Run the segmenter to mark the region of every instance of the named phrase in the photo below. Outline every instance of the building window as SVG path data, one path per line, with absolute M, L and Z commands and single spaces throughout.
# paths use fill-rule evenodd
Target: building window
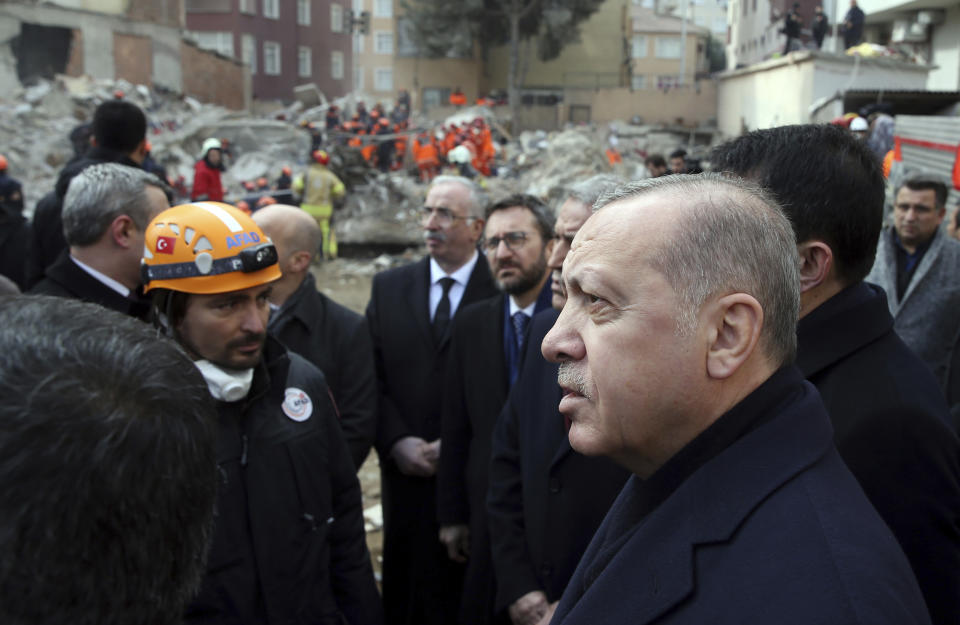
M 279 0 L 263 0 L 263 16 L 267 18 L 275 19 L 279 19 Z
M 307 26 L 311 25 L 311 4 L 310 0 L 297 0 L 297 21 L 298 25 Z
M 362 90 L 364 87 L 364 74 L 363 67 L 358 66 L 354 67 L 353 86 L 354 90 Z
M 342 33 L 344 29 L 343 22 L 343 9 L 341 5 L 336 3 L 330 5 L 331 15 L 331 31 L 335 33 Z
M 645 58 L 647 55 L 648 44 L 646 35 L 634 35 L 632 38 L 632 43 L 631 58 Z
M 391 18 L 393 15 L 393 0 L 374 0 L 374 7 L 373 16 L 376 17 Z
M 374 89 L 377 91 L 393 91 L 393 73 L 392 68 L 376 68 L 374 75 Z
M 656 57 L 663 59 L 677 59 L 681 58 L 680 37 L 660 36 L 656 38 Z
M 642 90 L 646 88 L 646 75 L 634 75 L 631 79 L 631 86 L 633 90 Z
M 194 33 L 194 37 L 199 47 L 206 50 L 211 50 L 217 52 L 222 55 L 232 58 L 234 57 L 234 45 L 232 32 L 211 31 L 199 31 Z
M 247 14 L 256 14 L 255 0 L 240 0 L 239 5 L 239 12 Z
M 331 78 L 338 80 L 343 79 L 344 75 L 344 55 L 342 51 L 333 51 L 331 54 Z
M 279 43 L 267 41 L 263 45 L 263 50 L 264 58 L 263 63 L 264 69 L 264 73 L 268 75 L 280 75 L 281 71 L 281 48 Z
M 394 51 L 393 44 L 393 33 L 388 31 L 377 31 L 374 35 L 374 52 L 377 54 L 381 54 L 392 55 Z
M 254 36 L 249 34 L 243 34 L 241 39 L 242 51 L 242 59 L 245 64 L 249 66 L 251 75 L 255 75 L 257 72 L 257 59 L 256 40 Z
M 364 49 L 364 41 L 366 37 L 358 33 L 355 33 L 353 39 L 353 49 L 354 53 L 362 53 Z
M 301 77 L 309 77 L 312 75 L 311 48 L 307 46 L 298 46 L 298 75 Z

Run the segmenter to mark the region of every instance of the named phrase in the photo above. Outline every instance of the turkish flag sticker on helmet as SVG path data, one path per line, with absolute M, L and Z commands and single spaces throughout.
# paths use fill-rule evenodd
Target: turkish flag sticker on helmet
M 173 254 L 176 238 L 167 236 L 158 236 L 156 244 L 156 253 Z

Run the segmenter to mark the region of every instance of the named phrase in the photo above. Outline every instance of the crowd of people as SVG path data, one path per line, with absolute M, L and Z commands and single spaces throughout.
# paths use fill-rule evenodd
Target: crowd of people
M 750 622 L 956 624 L 960 608 L 960 244 L 944 228 L 948 187 L 935 177 L 917 174 L 897 183 L 891 228 L 883 228 L 885 184 L 881 160 L 865 141 L 839 125 L 800 125 L 756 131 L 719 145 L 709 155 L 712 173 L 690 173 L 693 161 L 682 150 L 646 159 L 651 178 L 630 182 L 608 174 L 571 179 L 554 205 L 526 193 L 493 199 L 469 176 L 432 177 L 420 212 L 426 256 L 375 275 L 364 316 L 324 296 L 309 267 L 336 244 L 323 222 L 345 185 L 325 169 L 330 157 L 318 147 L 300 184 L 303 206 L 273 203 L 249 214 L 221 200 L 213 174 L 193 200 L 173 207 L 171 186 L 143 168 L 146 126 L 142 110 L 114 100 L 96 109 L 89 148 L 66 167 L 33 222 L 44 256 L 25 255 L 9 277 L 26 281 L 30 267 L 42 266 L 27 295 L 0 296 L 0 387 L 0 488 L 0 621 L 26 625 L 176 623 L 412 625 Z M 365 539 L 358 470 L 373 448 L 379 457 L 384 527 L 382 579 L 378 589 Z M 217 173 L 224 145 L 207 141 L 197 171 Z M 5 211 L 13 186 L 1 179 Z

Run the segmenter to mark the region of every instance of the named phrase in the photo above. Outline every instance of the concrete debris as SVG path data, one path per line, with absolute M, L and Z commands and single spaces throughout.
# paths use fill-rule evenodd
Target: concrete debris
M 94 80 L 89 77 L 58 76 L 54 81 L 42 81 L 0 96 L 0 150 L 10 161 L 10 173 L 23 182 L 28 216 L 41 197 L 53 188 L 60 169 L 74 154 L 67 136 L 74 127 L 91 120 L 95 107 L 103 102 L 120 96 L 140 106 L 147 113 L 153 158 L 165 167 L 171 183 L 181 178 L 189 187 L 202 142 L 212 136 L 225 141 L 227 168 L 222 177 L 228 201 L 237 201 L 247 195 L 241 183 L 263 177 L 274 183 L 284 166 L 291 166 L 295 176 L 307 169 L 312 137 L 300 124 L 313 121 L 319 128 L 331 104 L 350 112 L 360 100 L 370 105 L 374 100 L 357 93 L 329 101 L 313 85 L 304 85 L 293 104 L 256 107 L 260 114 L 233 112 L 180 94 L 122 81 Z M 628 179 L 646 176 L 642 159 L 651 152 L 666 155 L 681 146 L 700 158 L 717 138 L 712 132 L 645 126 L 635 119 L 600 127 L 583 125 L 552 132 L 523 132 L 514 140 L 502 131 L 496 144 L 496 175 L 477 179 L 494 200 L 519 191 L 544 197 L 555 204 L 569 183 L 603 172 L 615 172 Z M 349 187 L 345 204 L 335 212 L 337 235 L 343 250 L 352 249 L 377 260 L 346 269 L 350 272 L 373 272 L 416 257 L 423 243 L 418 216 L 428 188 L 417 177 L 416 166 L 409 153 L 403 169 L 386 173 L 373 170 L 360 155 L 360 149 L 329 143 L 331 167 Z M 410 138 L 423 129 L 439 135 L 452 124 L 463 126 L 480 117 L 497 129 L 496 111 L 488 107 L 469 107 L 455 113 L 436 126 L 416 114 L 411 120 Z M 607 148 L 615 148 L 623 160 L 613 163 Z M 401 256 L 376 256 L 384 252 Z
M 383 526 L 382 506 L 379 503 L 363 510 L 363 514 L 365 523 L 365 531 L 368 532 L 379 531 Z

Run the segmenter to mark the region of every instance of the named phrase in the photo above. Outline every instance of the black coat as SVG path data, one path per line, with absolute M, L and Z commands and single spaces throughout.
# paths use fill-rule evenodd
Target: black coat
M 134 292 L 127 298 L 101 282 L 77 265 L 65 250 L 53 265 L 47 268 L 43 279 L 28 290 L 32 294 L 50 295 L 75 299 L 100 305 L 106 308 L 146 321 L 150 309 L 149 300 Z
M 559 600 L 581 557 L 599 525 L 629 476 L 629 472 L 606 458 L 584 456 L 571 449 L 562 415 L 557 410 L 561 395 L 557 380 L 558 365 L 546 361 L 540 352 L 541 342 L 557 318 L 557 311 L 548 310 L 536 315 L 530 325 L 530 333 L 522 366 L 495 428 L 487 505 L 497 588 L 496 608 L 501 611 L 526 593 L 536 590 L 544 591 L 550 603 Z
M 27 272 L 27 284 L 28 288 L 41 280 L 47 267 L 57 260 L 60 254 L 68 247 L 63 233 L 62 214 L 62 205 L 70 183 L 75 176 L 91 165 L 114 162 L 132 167 L 140 168 L 138 164 L 122 153 L 94 146 L 81 158 L 70 161 L 60 172 L 55 188 L 38 202 L 33 217 L 33 237 L 30 249 L 30 260 Z
M 441 396 L 449 342 L 449 332 L 437 346 L 433 342 L 429 312 L 430 263 L 428 257 L 418 262 L 382 272 L 374 277 L 367 316 L 371 332 L 380 397 L 376 447 L 380 458 L 384 535 L 383 590 L 387 621 L 392 625 L 407 623 L 437 623 L 446 625 L 455 621 L 459 597 L 462 568 L 449 560 L 438 539 L 439 526 L 436 519 L 436 479 L 402 475 L 389 457 L 389 452 L 396 441 L 405 436 L 418 436 L 430 442 L 441 436 Z M 487 264 L 481 256 L 477 261 L 454 317 L 468 304 L 497 294 Z
M 0 209 L 0 274 L 10 279 L 23 291 L 26 287 L 26 274 L 29 258 L 29 247 L 31 236 L 31 226 L 22 215 L 14 211 Z
M 249 397 L 235 403 L 219 402 L 218 464 L 222 478 L 217 497 L 217 513 L 206 575 L 200 592 L 187 610 L 185 624 L 276 625 L 376 625 L 385 622 L 365 541 L 360 486 L 345 443 L 340 432 L 322 373 L 301 357 L 289 353 L 277 342 L 269 338 L 261 364 L 256 368 Z M 291 403 L 290 389 L 300 390 L 308 397 L 309 413 Z
M 871 284 L 859 283 L 832 297 L 801 320 L 798 327 L 799 353 L 797 362 L 804 375 L 818 388 L 831 418 L 837 449 L 870 500 L 899 541 L 910 562 L 930 610 L 933 623 L 957 625 L 960 614 L 960 443 L 947 426 L 948 410 L 938 384 L 926 366 L 895 333 L 883 290 Z
M 271 315 L 268 330 L 291 350 L 307 359 L 324 373 L 335 402 L 343 432 L 355 466 L 358 470 L 369 453 L 375 435 L 377 399 L 372 347 L 367 323 L 362 316 L 335 302 L 318 291 L 313 274 L 307 274 L 303 282 L 278 311 Z

